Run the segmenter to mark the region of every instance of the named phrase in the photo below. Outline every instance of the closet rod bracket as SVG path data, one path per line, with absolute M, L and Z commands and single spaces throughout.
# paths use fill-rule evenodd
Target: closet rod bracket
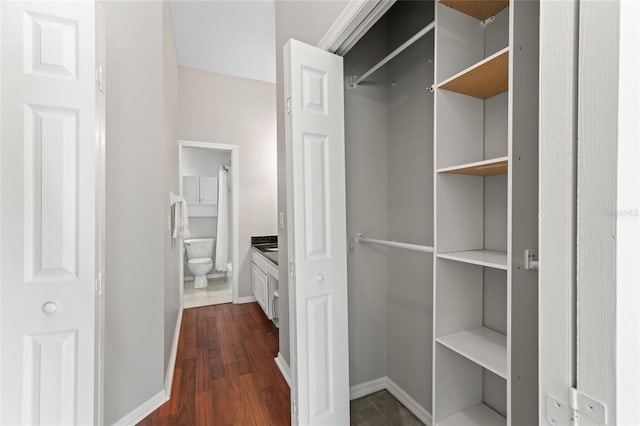
M 357 83 L 358 77 L 359 76 L 353 75 L 348 75 L 346 78 L 346 80 L 345 85 L 347 89 L 351 89 L 359 87 L 358 86 L 358 81 Z
M 495 16 L 491 16 L 486 19 L 480 22 L 481 26 L 485 27 L 487 26 L 495 20 Z

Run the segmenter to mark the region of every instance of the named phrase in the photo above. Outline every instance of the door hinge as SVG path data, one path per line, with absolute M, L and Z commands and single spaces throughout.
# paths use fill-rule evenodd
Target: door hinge
M 96 279 L 96 292 L 98 296 L 102 296 L 103 294 L 104 274 L 104 272 L 100 271 Z
M 289 115 L 291 112 L 291 97 L 289 94 L 286 98 L 286 111 Z
M 290 276 L 291 278 L 295 278 L 295 264 L 294 259 L 292 256 L 289 260 L 289 270 Z
M 568 425 L 575 426 L 579 426 L 581 417 L 588 417 L 593 422 L 600 425 L 607 425 L 607 410 L 606 405 L 588 396 L 574 388 L 569 388 L 569 403 L 568 405 L 548 394 L 546 396 L 546 409 L 545 417 L 548 424 L 554 426 Z
M 539 269 L 539 262 L 537 256 L 536 250 L 534 249 L 529 249 L 525 250 L 525 268 L 526 270 L 530 270 Z
M 98 89 L 102 92 L 104 92 L 104 76 L 103 67 L 99 65 L 96 71 L 96 81 L 98 85 Z
M 297 399 L 295 398 L 293 398 L 293 417 L 296 421 L 297 419 L 298 415 L 297 408 L 298 410 L 297 403 Z M 294 423 L 297 424 L 297 422 Z

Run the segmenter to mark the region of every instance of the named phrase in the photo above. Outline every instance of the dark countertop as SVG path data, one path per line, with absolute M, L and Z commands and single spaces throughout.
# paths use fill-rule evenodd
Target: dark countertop
M 277 236 L 261 236 L 259 237 L 251 237 L 252 247 L 262 254 L 266 258 L 277 266 L 278 264 L 278 247 Z

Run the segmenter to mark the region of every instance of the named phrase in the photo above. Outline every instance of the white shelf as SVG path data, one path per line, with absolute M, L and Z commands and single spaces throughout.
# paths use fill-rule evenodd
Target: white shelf
M 442 253 L 438 253 L 437 256 L 439 258 L 472 264 L 504 270 L 507 270 L 507 252 L 502 252 L 487 250 L 473 250 L 471 251 L 466 251 Z
M 507 380 L 507 343 L 506 336 L 502 334 L 484 327 L 474 329 L 450 334 L 437 338 L 437 342 L 465 357 L 486 369 Z
M 443 173 L 458 174 L 480 176 L 490 176 L 502 174 L 506 174 L 508 171 L 508 157 L 504 156 L 487 160 L 457 165 L 448 167 L 440 168 L 436 171 L 439 173 Z
M 496 412 L 484 404 L 478 404 L 463 411 L 455 414 L 437 423 L 438 426 L 501 426 L 506 425 L 506 419 Z

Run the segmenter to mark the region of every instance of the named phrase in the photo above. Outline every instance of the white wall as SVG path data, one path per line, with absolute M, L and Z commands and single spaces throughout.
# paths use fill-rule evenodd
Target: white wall
M 212 1 L 198 1 L 172 0 L 171 5 L 176 35 L 179 65 L 186 67 L 275 83 L 275 58 L 273 54 L 275 38 L 274 0 Z
M 175 132 L 176 66 L 167 11 L 162 2 L 111 1 L 104 3 L 106 22 L 106 226 L 107 239 L 106 244 L 105 333 L 105 424 L 112 424 L 163 390 L 165 371 L 179 304 L 178 296 L 177 265 L 169 261 L 177 256 L 169 238 L 168 194 L 170 190 L 177 190 L 177 140 Z
M 179 72 L 179 133 L 182 140 L 213 142 L 238 145 L 238 187 L 236 191 L 238 197 L 239 219 L 238 227 L 239 235 L 239 265 L 235 266 L 239 276 L 239 297 L 251 296 L 250 273 L 250 237 L 257 235 L 272 235 L 277 233 L 277 198 L 275 86 L 269 83 L 180 67 Z
M 182 171 L 184 176 L 207 176 L 218 177 L 218 172 L 221 165 L 226 161 L 231 158 L 231 152 L 229 151 L 209 149 L 188 147 L 184 147 L 182 155 L 183 167 Z
M 283 74 L 283 47 L 287 40 L 293 38 L 309 44 L 316 45 L 325 34 L 348 3 L 348 0 L 321 1 L 323 0 L 291 1 L 277 0 L 276 5 L 276 52 L 277 120 L 278 184 L 278 212 L 286 213 L 286 171 L 285 148 L 284 99 Z M 281 301 L 280 324 L 280 351 L 288 363 L 290 362 L 289 351 L 288 275 L 287 262 L 288 256 L 287 243 L 287 230 L 278 228 L 280 277 L 279 285 Z

